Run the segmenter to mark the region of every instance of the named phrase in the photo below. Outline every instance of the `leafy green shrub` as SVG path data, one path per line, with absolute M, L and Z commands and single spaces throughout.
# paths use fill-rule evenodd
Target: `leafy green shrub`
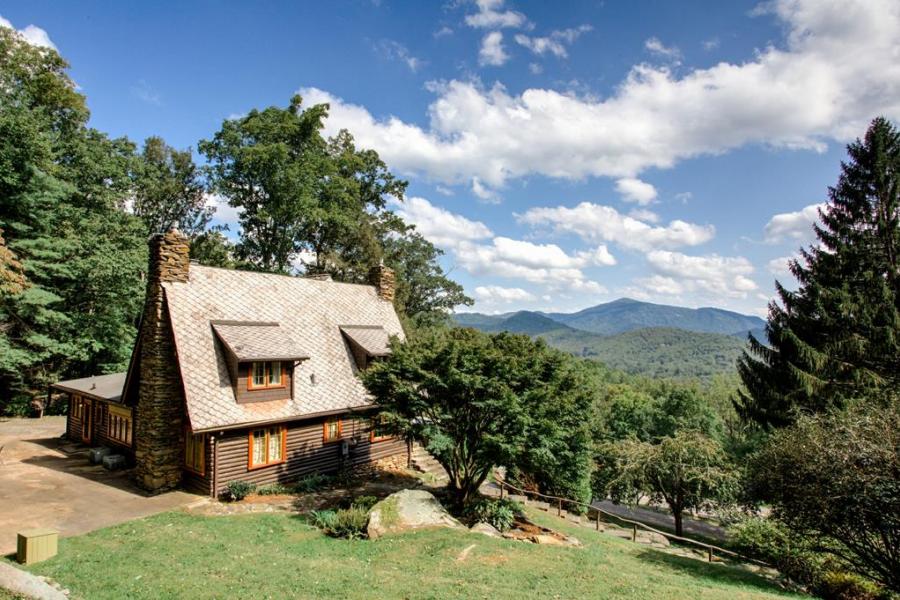
M 260 486 L 255 490 L 258 495 L 281 495 L 290 493 L 290 489 L 282 484 L 275 483 L 271 484 Z
M 366 537 L 366 530 L 368 522 L 368 510 L 358 507 L 352 507 L 347 509 L 334 510 L 312 511 L 311 515 L 313 524 L 320 529 L 327 535 L 334 537 L 353 539 L 358 539 Z
M 750 517 L 729 528 L 729 538 L 737 551 L 773 565 L 784 575 L 807 588 L 817 596 L 827 600 L 876 600 L 885 596 L 878 587 L 856 575 L 846 571 L 845 565 L 817 549 L 808 541 L 795 533 L 777 520 L 758 517 Z
M 466 511 L 466 515 L 472 522 L 484 522 L 491 525 L 501 532 L 506 531 L 512 527 L 515 521 L 515 517 L 521 513 L 518 503 L 507 499 L 498 500 L 483 498 L 469 506 Z
M 313 473 L 303 477 L 292 486 L 292 491 L 295 493 L 310 493 L 315 492 L 325 487 L 333 481 L 333 476 L 317 473 Z
M 378 498 L 374 496 L 370 495 L 362 495 L 364 496 L 359 496 L 353 499 L 351 506 L 363 510 L 368 511 L 378 502 Z
M 878 600 L 889 597 L 876 586 L 856 575 L 844 572 L 831 571 L 824 574 L 813 589 L 817 595 L 827 600 Z
M 232 481 L 227 484 L 223 497 L 227 501 L 241 501 L 249 494 L 256 490 L 256 484 L 240 480 Z

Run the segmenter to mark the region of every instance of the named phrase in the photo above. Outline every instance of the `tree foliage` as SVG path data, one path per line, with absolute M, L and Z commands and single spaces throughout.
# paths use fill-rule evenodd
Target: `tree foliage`
M 405 343 L 392 343 L 392 356 L 370 367 L 361 377 L 383 411 L 388 423 L 398 432 L 419 439 L 447 471 L 455 499 L 461 506 L 471 500 L 494 465 L 514 466 L 547 485 L 557 485 L 566 492 L 586 489 L 589 461 L 589 439 L 584 416 L 590 405 L 590 392 L 583 386 L 570 357 L 523 336 L 507 334 L 488 335 L 469 329 L 428 329 Z
M 143 291 L 140 272 L 146 265 L 145 231 L 138 219 L 122 211 L 130 194 L 135 147 L 127 139 L 113 139 L 87 126 L 88 113 L 84 100 L 66 74 L 67 64 L 54 50 L 32 46 L 13 30 L 0 27 L 0 225 L 8 247 L 2 248 L 4 273 L 13 276 L 0 292 L 0 402 L 6 412 L 23 410 L 29 399 L 46 395 L 46 385 L 54 380 L 122 369 L 129 358 Z
M 301 97 L 295 95 L 287 108 L 272 107 L 251 111 L 242 118 L 226 120 L 211 140 L 200 142 L 200 149 L 210 160 L 209 174 L 211 189 L 227 198 L 231 206 L 239 209 L 240 239 L 234 249 L 235 258 L 254 269 L 281 272 L 293 272 L 302 261 L 307 272 L 330 274 L 337 281 L 365 283 L 370 268 L 382 262 L 398 271 L 397 308 L 417 322 L 432 323 L 441 319 L 452 306 L 472 303 L 459 285 L 448 278 L 437 261 L 442 253 L 387 207 L 389 201 L 402 202 L 408 183 L 393 176 L 375 151 L 357 148 L 351 134 L 344 130 L 327 140 L 321 133 L 327 115 L 328 105 L 303 106 Z
M 768 445 L 753 458 L 750 465 L 750 484 L 757 497 L 772 503 L 773 515 L 794 532 L 803 536 L 816 550 L 838 556 L 851 570 L 900 593 L 900 402 L 894 398 L 886 401 L 873 400 L 856 403 L 847 409 L 826 414 L 801 417 L 794 426 L 776 432 Z
M 696 431 L 682 430 L 655 443 L 642 442 L 634 439 L 605 443 L 602 454 L 610 464 L 599 464 L 600 469 L 608 470 L 612 476 L 604 480 L 604 487 L 597 491 L 604 496 L 608 495 L 615 501 L 628 501 L 634 503 L 641 497 L 647 497 L 654 502 L 665 502 L 673 513 L 676 535 L 683 535 L 683 511 L 709 506 L 716 502 L 729 501 L 736 496 L 738 481 L 735 471 L 719 442 Z
M 747 391 L 739 395 L 736 405 L 743 416 L 766 426 L 784 426 L 793 420 L 798 412 L 823 412 L 853 397 L 896 387 L 900 378 L 896 365 L 900 359 L 900 319 L 898 287 L 900 280 L 900 227 L 900 133 L 886 119 L 874 119 L 864 138 L 848 145 L 848 161 L 844 162 L 837 185 L 828 191 L 829 203 L 820 213 L 822 225 L 815 227 L 818 242 L 800 253 L 802 257 L 789 265 L 800 287 L 794 292 L 777 283 L 778 301 L 770 304 L 766 330 L 769 346 L 751 337 L 751 346 L 739 362 L 739 371 Z
M 214 211 L 214 207 L 206 205 L 205 184 L 189 150 L 179 151 L 167 145 L 162 138 L 154 136 L 146 139 L 140 158 L 136 163 L 133 172 L 133 213 L 144 221 L 149 234 L 167 231 L 173 223 L 180 231 L 192 239 L 205 231 Z

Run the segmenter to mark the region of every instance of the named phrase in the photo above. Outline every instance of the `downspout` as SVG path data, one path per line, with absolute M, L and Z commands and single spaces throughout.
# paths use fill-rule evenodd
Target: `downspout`
M 211 496 L 215 499 L 217 495 L 218 484 L 217 471 L 217 440 L 215 434 L 211 434 L 210 438 L 212 447 L 211 450 L 211 475 L 212 483 Z

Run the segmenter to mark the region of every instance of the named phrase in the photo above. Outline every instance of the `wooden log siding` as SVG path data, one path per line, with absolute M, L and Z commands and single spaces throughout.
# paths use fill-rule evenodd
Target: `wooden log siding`
M 401 439 L 391 438 L 374 442 L 370 441 L 371 422 L 367 419 L 351 418 L 345 415 L 341 417 L 343 438 L 349 442 L 355 436 L 359 443 L 350 446 L 349 459 L 342 461 L 340 440 L 323 444 L 324 418 L 286 423 L 286 462 L 248 470 L 249 433 L 253 428 L 226 431 L 217 438 L 216 461 L 216 495 L 221 494 L 228 482 L 239 480 L 255 483 L 259 485 L 273 483 L 290 483 L 309 473 L 333 473 L 341 468 L 360 465 L 384 458 L 406 453 L 406 443 Z
M 78 442 L 82 441 L 81 437 L 82 433 L 83 423 L 81 418 L 76 416 L 75 403 L 80 402 L 80 398 L 73 394 L 69 394 L 69 400 L 67 422 L 67 436 L 70 440 Z

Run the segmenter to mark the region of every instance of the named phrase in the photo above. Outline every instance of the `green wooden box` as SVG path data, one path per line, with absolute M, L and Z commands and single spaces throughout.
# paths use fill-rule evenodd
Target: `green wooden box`
M 58 532 L 51 529 L 30 529 L 18 533 L 17 548 L 17 559 L 19 563 L 27 565 L 42 561 L 52 557 L 56 555 L 58 550 Z

